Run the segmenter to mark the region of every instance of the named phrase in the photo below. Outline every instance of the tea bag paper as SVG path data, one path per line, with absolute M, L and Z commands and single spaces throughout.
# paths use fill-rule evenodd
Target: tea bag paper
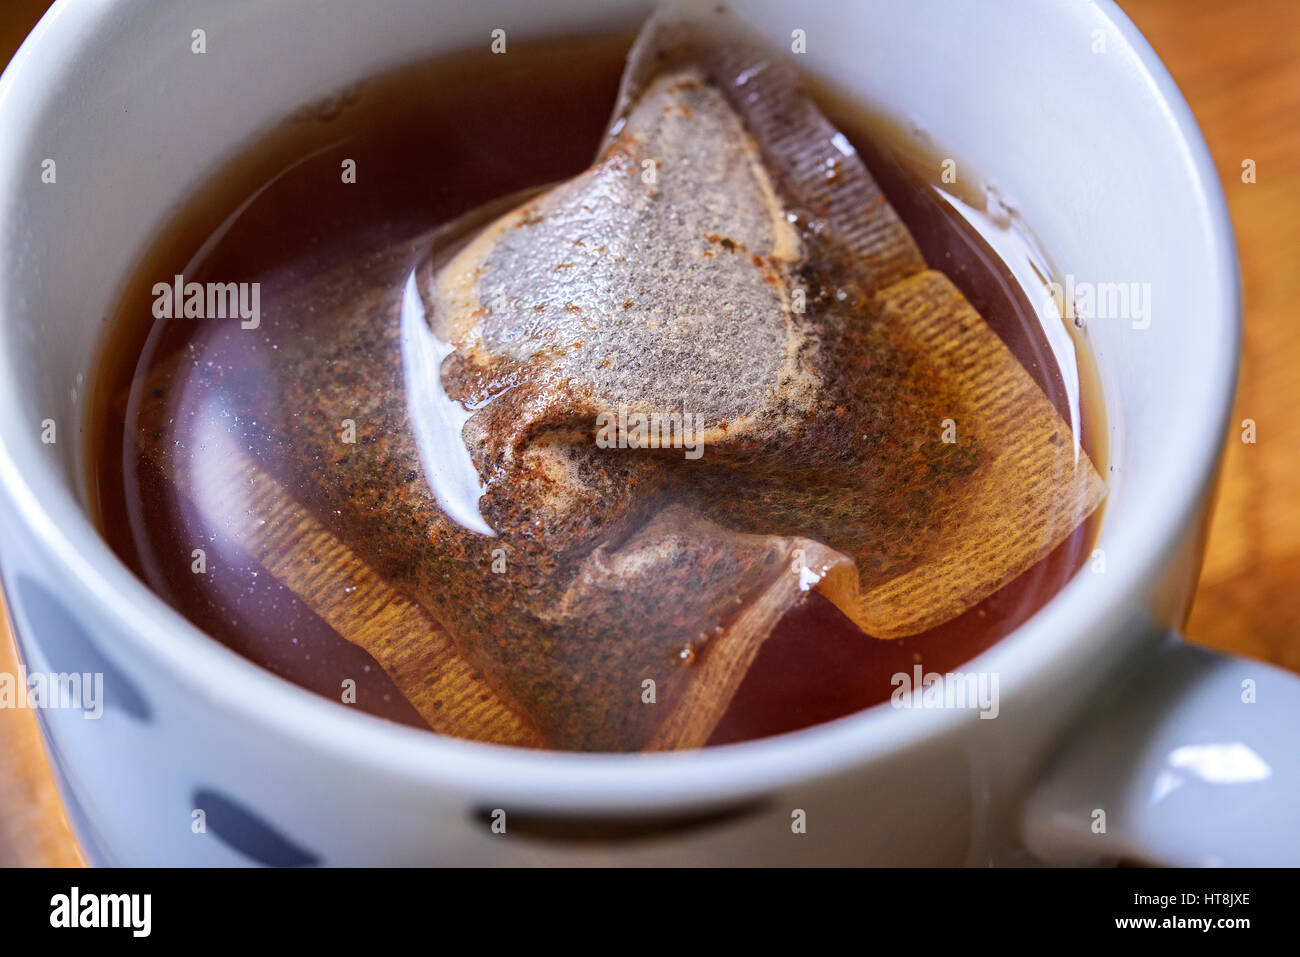
M 801 91 L 795 69 L 723 8 L 668 5 L 650 20 L 633 49 L 608 137 L 591 169 L 479 224 L 442 231 L 344 271 L 262 311 L 312 317 L 268 359 L 280 369 L 229 370 L 214 386 L 225 404 L 244 410 L 230 459 L 281 486 L 261 506 L 333 547 L 325 572 L 291 586 L 311 603 L 359 567 L 439 627 L 387 637 L 334 609 L 339 633 L 367 647 L 434 727 L 475 738 L 590 750 L 694 747 L 705 743 L 767 636 L 785 612 L 815 587 L 876 639 L 915 634 L 956 616 L 1042 559 L 1100 503 L 1105 487 L 1050 402 L 953 284 L 927 265 L 852 148 Z M 200 475 L 199 451 L 146 440 L 151 454 L 182 474 Z M 415 319 L 437 364 L 411 362 Z M 339 422 L 355 422 L 357 443 L 340 446 Z

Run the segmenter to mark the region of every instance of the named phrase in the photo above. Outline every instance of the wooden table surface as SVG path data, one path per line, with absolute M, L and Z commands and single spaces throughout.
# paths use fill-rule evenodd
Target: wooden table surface
M 1237 232 L 1245 284 L 1246 336 L 1235 423 L 1249 417 L 1257 423 L 1257 443 L 1244 445 L 1235 432 L 1228 439 L 1226 461 L 1203 574 L 1187 630 L 1194 642 L 1267 660 L 1300 672 L 1300 489 L 1300 415 L 1296 415 L 1300 396 L 1300 334 L 1293 319 L 1300 299 L 1300 57 L 1300 0 L 1126 0 L 1122 5 L 1158 51 L 1185 94 L 1204 131 L 1226 190 Z M 65 820 L 48 768 L 33 714 L 18 710 L 0 710 L 0 865 L 76 865 L 83 860 Z M 45 0 L 8 0 L 0 15 L 0 63 L 7 58 L 45 5 Z M 16 671 L 17 664 L 8 633 L 0 633 L 0 673 Z M 1243 184 L 1240 170 L 1245 159 L 1255 160 L 1258 182 Z

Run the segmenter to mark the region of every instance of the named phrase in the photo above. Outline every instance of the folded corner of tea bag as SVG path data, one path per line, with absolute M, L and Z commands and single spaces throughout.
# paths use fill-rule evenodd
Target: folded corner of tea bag
M 918 350 L 958 398 L 947 421 L 952 443 L 969 443 L 979 451 L 973 468 L 954 487 L 935 518 L 935 534 L 924 561 L 899 574 L 864 589 L 855 611 L 845 610 L 868 633 L 885 639 L 916 634 L 956 617 L 1045 558 L 1096 510 L 1106 495 L 1106 485 L 1070 428 L 1023 366 L 944 274 L 927 269 L 877 294 L 881 318 Z
M 693 71 L 726 100 L 741 120 L 780 196 L 788 218 L 806 232 L 834 234 L 838 251 L 851 263 L 869 265 L 856 279 L 868 294 L 926 266 L 913 237 L 857 155 L 847 137 L 831 123 L 806 92 L 794 60 L 725 3 L 662 0 L 641 29 L 629 54 L 601 155 L 615 148 L 637 104 L 657 79 L 671 72 Z
M 783 616 L 816 588 L 833 593 L 855 591 L 857 577 L 852 560 L 818 542 L 799 538 L 741 534 L 718 525 L 694 509 L 672 504 L 654 514 L 628 538 L 615 544 L 601 544 L 584 560 L 560 601 L 552 605 L 547 618 L 565 629 L 567 643 L 584 649 L 573 668 L 607 656 L 607 666 L 590 675 L 563 702 L 564 713 L 555 724 L 577 732 L 581 740 L 565 742 L 587 748 L 617 748 L 633 741 L 650 750 L 703 746 L 717 725 L 761 647 Z M 640 694 L 639 707 L 606 713 L 604 722 L 572 720 L 590 703 L 593 716 L 619 687 Z M 623 725 L 624 714 L 631 714 L 636 725 Z

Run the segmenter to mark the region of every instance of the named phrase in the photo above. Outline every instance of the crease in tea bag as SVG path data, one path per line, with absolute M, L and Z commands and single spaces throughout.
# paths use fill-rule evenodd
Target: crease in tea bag
M 795 68 L 722 8 L 666 5 L 649 21 L 633 48 L 608 136 L 592 168 L 479 227 L 426 237 L 263 306 L 279 333 L 275 355 L 221 371 L 207 387 L 238 415 L 234 456 L 251 455 L 345 549 L 324 577 L 290 586 L 308 591 L 331 587 L 359 563 L 441 625 L 432 672 L 480 676 L 494 719 L 525 743 L 592 751 L 688 747 L 705 743 L 776 621 L 815 587 L 874 638 L 911 636 L 958 615 L 1042 559 L 1100 504 L 1105 486 L 1046 396 L 948 279 L 930 268 L 848 142 L 802 93 Z M 338 614 L 336 629 L 372 652 L 423 714 L 438 703 L 383 638 Z M 441 440 L 434 454 L 413 424 L 435 400 L 458 407 L 462 448 Z M 403 333 L 426 323 L 442 368 L 431 370 L 403 361 Z M 463 708 L 436 727 L 475 737 L 475 714 Z M 199 454 L 144 436 L 141 441 L 159 458 Z M 356 443 L 339 444 L 342 421 L 355 424 Z

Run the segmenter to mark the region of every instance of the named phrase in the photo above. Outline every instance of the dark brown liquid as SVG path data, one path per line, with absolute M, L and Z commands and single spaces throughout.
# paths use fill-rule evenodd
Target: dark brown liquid
M 146 583 L 204 631 L 252 661 L 336 701 L 344 678 L 357 681 L 356 707 L 420 727 L 424 722 L 368 653 L 347 641 L 203 517 L 136 446 L 135 405 L 125 399 L 163 362 L 189 348 L 196 363 L 232 361 L 203 332 L 204 322 L 153 319 L 153 285 L 182 273 L 188 282 L 261 282 L 264 302 L 282 288 L 410 238 L 499 196 L 573 176 L 589 165 L 612 106 L 629 39 L 597 38 L 516 47 L 504 58 L 483 50 L 399 70 L 310 109 L 273 131 L 202 187 L 159 236 L 121 296 L 95 386 L 90 438 L 97 517 L 112 548 Z M 889 698 L 891 676 L 921 663 L 926 671 L 947 672 L 987 648 L 1039 609 L 1081 565 L 1090 550 L 1098 520 L 1094 516 L 1031 570 L 955 620 L 922 635 L 892 642 L 867 638 L 817 593 L 789 614 L 764 647 L 713 737 L 716 744 L 791 730 L 847 714 Z M 971 227 L 862 132 L 863 124 L 835 115 L 861 152 L 935 268 L 943 269 L 995 329 L 1069 422 L 1067 389 L 1038 317 L 1008 271 Z M 1081 439 L 1095 462 L 1103 459 L 1085 403 Z M 191 552 L 204 547 L 209 574 L 192 574 Z M 344 184 L 339 172 L 344 158 L 356 161 L 356 183 Z

